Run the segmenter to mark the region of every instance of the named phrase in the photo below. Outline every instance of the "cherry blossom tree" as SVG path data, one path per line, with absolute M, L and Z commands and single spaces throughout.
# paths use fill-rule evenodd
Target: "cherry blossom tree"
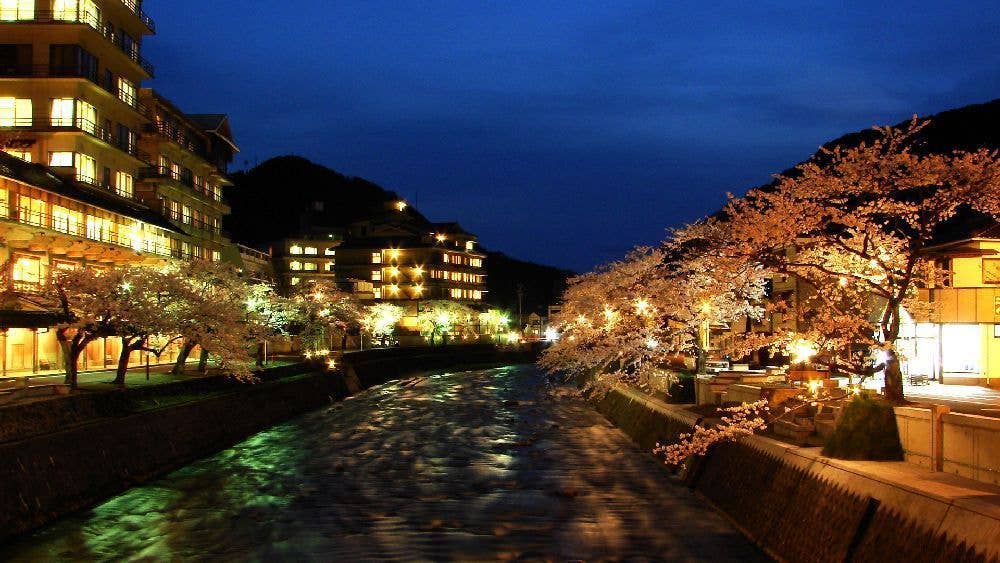
M 378 303 L 364 308 L 360 323 L 363 329 L 373 340 L 384 341 L 393 335 L 399 322 L 403 316 L 403 307 L 389 303 Z
M 857 343 L 879 346 L 886 353 L 885 372 L 886 397 L 893 402 L 903 401 L 902 376 L 895 348 L 903 312 L 925 311 L 928 305 L 919 299 L 918 289 L 941 280 L 946 273 L 937 269 L 930 250 L 938 231 L 961 212 L 970 211 L 1000 218 L 1000 163 L 994 150 L 930 154 L 920 151 L 920 132 L 928 123 L 915 120 L 903 128 L 875 128 L 867 139 L 855 145 L 823 148 L 813 159 L 776 178 L 775 183 L 730 201 L 716 226 L 727 231 L 729 246 L 723 254 L 755 262 L 778 276 L 789 276 L 801 282 L 809 291 L 796 303 L 805 326 L 799 330 L 822 346 L 833 357 Z M 840 367 L 863 375 L 871 372 L 858 355 Z M 877 317 L 875 324 L 867 320 L 873 308 Z
M 431 300 L 420 303 L 420 309 L 416 321 L 422 335 L 430 339 L 430 345 L 434 345 L 435 337 L 441 334 L 441 342 L 446 344 L 446 334 L 457 331 L 467 336 L 472 334 L 471 329 L 474 320 L 478 317 L 478 312 L 468 305 L 450 300 Z

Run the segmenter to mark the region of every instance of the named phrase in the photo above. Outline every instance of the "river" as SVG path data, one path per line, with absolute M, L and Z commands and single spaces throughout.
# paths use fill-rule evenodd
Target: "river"
M 586 404 L 571 387 L 550 384 L 531 366 L 511 366 L 495 369 L 439 374 L 399 381 L 373 388 L 330 408 L 321 409 L 272 428 L 144 486 L 135 487 L 87 511 L 59 521 L 0 550 L 0 560 L 29 561 L 133 560 L 294 561 L 555 559 L 762 560 L 763 556 L 733 527 L 688 490 L 674 483 L 658 463 Z

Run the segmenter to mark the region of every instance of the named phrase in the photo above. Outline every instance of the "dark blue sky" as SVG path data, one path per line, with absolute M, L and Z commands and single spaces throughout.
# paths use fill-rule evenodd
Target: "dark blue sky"
M 993 2 L 603 2 L 475 1 L 436 2 L 307 0 L 265 1 L 146 0 L 145 9 L 156 21 L 159 34 L 146 40 L 145 54 L 158 68 L 154 86 L 189 112 L 228 112 L 242 150 L 235 169 L 282 154 L 299 154 L 349 175 L 362 176 L 406 196 L 434 221 L 456 220 L 480 236 L 483 245 L 518 257 L 581 270 L 620 256 L 634 245 L 662 240 L 666 228 L 694 220 L 718 208 L 728 191 L 739 193 L 811 154 L 821 143 L 850 131 L 1000 97 L 1000 6 Z

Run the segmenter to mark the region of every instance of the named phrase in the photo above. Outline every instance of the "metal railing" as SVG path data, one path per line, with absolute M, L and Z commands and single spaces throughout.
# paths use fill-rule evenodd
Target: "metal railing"
M 120 233 L 116 230 L 107 230 L 88 227 L 82 212 L 76 212 L 82 217 L 73 217 L 62 215 L 56 215 L 48 212 L 32 210 L 26 207 L 14 207 L 15 213 L 12 217 L 7 203 L 0 203 L 0 219 L 13 220 L 23 224 L 46 228 L 66 234 L 85 238 L 98 242 L 107 243 L 141 252 L 167 257 L 180 257 L 180 250 L 151 240 Z
M 70 9 L 61 11 L 41 10 L 20 10 L 16 8 L 0 10 L 0 22 L 14 23 L 21 22 L 68 24 L 84 24 L 91 28 L 114 45 L 131 60 L 140 66 L 150 77 L 154 77 L 155 67 L 147 60 L 140 55 L 138 43 L 134 42 L 130 45 L 126 45 L 121 36 L 115 33 L 113 27 L 102 27 L 100 14 L 84 10 Z
M 184 173 L 176 173 L 170 167 L 162 166 L 156 166 L 150 165 L 139 170 L 139 177 L 142 179 L 168 179 L 192 188 L 196 192 L 218 202 L 222 202 L 222 191 L 220 186 L 210 190 L 208 185 L 203 182 L 198 184 L 194 182 L 193 175 L 189 175 Z
M 121 3 L 138 17 L 149 30 L 155 33 L 155 23 L 152 18 L 142 11 L 141 6 L 141 2 L 137 2 L 136 0 L 121 0 Z
M 0 130 L 9 128 L 42 131 L 63 130 L 67 129 L 78 130 L 107 143 L 130 155 L 135 157 L 145 162 L 149 161 L 149 155 L 139 150 L 135 138 L 117 135 L 100 125 L 88 119 L 80 117 L 73 118 L 67 117 L 52 117 L 39 115 L 32 117 L 17 117 L 12 119 L 0 120 Z
M 268 262 L 271 260 L 271 254 L 239 244 L 237 244 L 238 249 L 240 254 L 259 261 Z
M 119 91 L 113 79 L 109 81 L 105 78 L 85 72 L 79 68 L 54 68 L 44 65 L 14 65 L 10 66 L 0 66 L 0 77 L 19 78 L 84 78 L 99 86 L 124 104 L 135 110 L 144 117 L 149 118 L 149 111 L 143 104 L 139 103 L 136 97 Z
M 201 157 L 207 160 L 211 158 L 210 157 L 203 142 L 196 138 L 188 135 L 179 127 L 173 127 L 163 122 L 154 121 L 148 124 L 144 127 L 144 131 L 150 133 L 155 133 L 178 144 L 180 147 Z

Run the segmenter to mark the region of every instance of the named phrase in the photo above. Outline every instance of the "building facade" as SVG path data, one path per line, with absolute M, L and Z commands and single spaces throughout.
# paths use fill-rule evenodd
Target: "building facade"
M 226 117 L 221 115 L 186 115 L 158 93 L 140 87 L 142 81 L 153 77 L 153 67 L 141 55 L 142 38 L 155 32 L 154 22 L 142 10 L 137 0 L 0 0 L 0 151 L 0 279 L 10 302 L 0 308 L 0 374 L 10 375 L 58 370 L 62 364 L 51 326 L 56 322 L 39 289 L 55 270 L 77 268 L 111 268 L 128 264 L 160 265 L 179 259 L 229 260 L 242 265 L 244 256 L 221 232 L 221 218 L 229 211 L 222 198 L 227 166 L 236 150 Z M 121 343 L 111 338 L 92 343 L 80 361 L 82 370 L 115 366 Z M 159 361 L 172 362 L 177 350 L 169 350 Z M 148 360 L 135 353 L 134 365 Z

